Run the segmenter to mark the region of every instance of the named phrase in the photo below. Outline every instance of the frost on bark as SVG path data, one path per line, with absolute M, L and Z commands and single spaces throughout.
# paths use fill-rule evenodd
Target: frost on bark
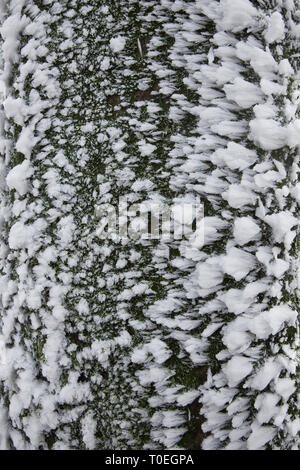
M 300 125 L 298 118 L 299 96 L 299 0 L 196 0 L 116 0 L 9 0 L 0 10 L 5 93 L 1 118 L 1 200 L 0 431 L 2 449 L 299 449 L 299 357 L 297 287 L 297 239 L 299 191 L 298 180 Z M 122 195 L 132 203 L 148 200 L 167 202 L 203 200 L 205 208 L 205 246 L 198 241 L 118 241 L 98 239 L 95 207 L 102 203 L 116 204 Z

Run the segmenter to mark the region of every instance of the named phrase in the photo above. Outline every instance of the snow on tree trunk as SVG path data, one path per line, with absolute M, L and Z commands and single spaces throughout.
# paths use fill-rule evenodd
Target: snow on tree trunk
M 299 445 L 299 343 L 297 293 L 299 192 L 298 179 L 300 131 L 299 110 L 299 0 L 244 0 L 117 0 L 9 0 L 0 10 L 5 93 L 1 118 L 1 203 L 0 444 L 3 449 L 200 449 L 297 449 Z M 188 240 L 101 240 L 97 234 L 99 221 L 94 213 L 98 204 L 118 204 L 120 196 L 132 203 L 156 200 L 167 203 L 203 201 L 205 209 L 203 247 L 199 236 Z

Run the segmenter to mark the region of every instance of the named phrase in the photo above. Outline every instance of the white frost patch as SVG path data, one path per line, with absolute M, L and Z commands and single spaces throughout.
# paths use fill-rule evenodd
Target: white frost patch
M 136 373 L 139 379 L 142 386 L 149 385 L 152 383 L 162 383 L 168 378 L 170 373 L 164 368 L 156 367 L 152 367 L 147 370 L 141 371 Z
M 279 73 L 284 76 L 289 77 L 294 74 L 294 71 L 288 59 L 282 59 L 279 64 Z
M 62 218 L 58 223 L 58 230 L 57 234 L 60 241 L 60 244 L 65 247 L 69 245 L 70 244 L 72 240 L 74 235 L 75 229 L 74 219 L 72 215 L 68 215 L 68 216 Z
M 29 159 L 31 154 L 31 152 L 34 146 L 38 140 L 38 138 L 34 137 L 34 135 L 33 131 L 31 127 L 27 127 L 23 128 L 19 137 L 16 143 L 16 148 L 18 152 L 22 153 L 25 157 Z
M 126 42 L 126 38 L 125 38 L 121 36 L 117 36 L 117 37 L 111 39 L 110 42 L 110 46 L 111 50 L 115 53 L 119 53 L 120 52 L 124 49 Z
M 9 450 L 9 445 L 8 420 L 7 411 L 1 402 L 0 407 L 0 450 Z
M 15 99 L 10 96 L 3 102 L 3 104 L 5 112 L 7 118 L 12 118 L 17 124 L 21 126 L 24 125 L 24 117 L 26 117 L 28 113 L 27 111 L 27 107 L 24 101 L 20 98 Z
M 148 179 L 136 179 L 132 185 L 132 189 L 134 192 L 143 191 L 141 190 L 149 191 L 154 188 L 152 187 L 154 186 L 152 181 Z
M 250 359 L 240 355 L 237 355 L 230 359 L 222 368 L 227 379 L 229 387 L 235 387 L 246 377 L 252 372 L 253 367 L 252 363 Z
M 70 382 L 62 388 L 59 394 L 58 401 L 63 404 L 73 404 L 75 403 L 86 402 L 90 397 L 89 383 L 82 384 L 77 382 L 71 377 Z
M 178 397 L 177 402 L 180 406 L 186 406 L 190 404 L 199 397 L 200 393 L 200 391 L 196 390 L 191 390 L 182 394 Z
M 255 174 L 254 180 L 256 184 L 259 188 L 267 188 L 272 187 L 274 186 L 274 182 L 280 181 L 282 180 L 284 176 L 280 174 L 280 173 L 273 170 L 264 173 L 256 175 Z
M 223 342 L 230 352 L 235 354 L 237 353 L 241 353 L 247 350 L 250 345 L 252 340 L 252 336 L 244 331 L 240 331 L 233 328 L 234 324 L 226 327 L 224 331 Z
M 6 86 L 4 81 L 0 79 L 0 100 L 1 102 L 4 98 L 6 94 Z
M 163 417 L 162 420 L 162 424 L 164 427 L 171 428 L 179 426 L 185 422 L 185 418 L 183 414 L 179 411 L 175 410 L 170 410 L 162 412 Z
M 281 40 L 284 39 L 285 33 L 285 26 L 284 21 L 280 13 L 278 12 L 274 12 L 271 16 L 269 20 L 269 24 L 267 30 L 264 35 L 266 41 L 270 44 L 276 41 L 276 42 Z
M 171 449 L 179 442 L 181 437 L 188 430 L 185 428 L 182 427 L 178 428 L 164 429 L 163 433 L 164 437 L 162 440 L 162 443 L 166 449 Z
M 241 107 L 245 109 L 249 108 L 256 104 L 261 103 L 263 99 L 263 94 L 261 90 L 258 86 L 247 81 L 237 76 L 232 84 L 228 84 L 224 86 L 225 93 L 228 99 L 234 101 Z
M 237 44 L 236 49 L 237 57 L 244 61 L 249 61 L 255 72 L 262 78 L 267 78 L 271 79 L 274 78 L 274 72 L 277 73 L 278 69 L 278 65 L 270 51 L 261 49 L 257 47 L 250 43 L 250 41 L 246 42 L 241 41 Z
M 289 123 L 286 129 L 287 137 L 287 145 L 291 148 L 293 148 L 299 145 L 300 145 L 300 121 L 299 119 L 295 119 L 294 121 Z
M 84 417 L 81 424 L 82 428 L 82 435 L 83 441 L 85 444 L 86 448 L 90 450 L 94 450 L 96 447 L 96 422 L 93 416 L 92 412 L 88 412 Z
M 146 142 L 147 141 L 141 141 L 138 143 L 139 149 L 139 150 L 142 156 L 149 156 L 156 150 L 156 146 Z
M 151 354 L 153 357 L 156 363 L 161 364 L 167 360 L 171 356 L 171 352 L 165 343 L 157 338 L 155 338 L 140 348 L 135 348 L 132 353 L 131 358 L 132 362 L 140 364 L 146 361 L 147 357 Z
M 286 132 L 286 128 L 282 127 L 279 123 L 272 119 L 255 119 L 250 122 L 251 135 L 250 135 L 254 142 L 258 144 L 262 148 L 265 150 L 275 150 L 281 148 L 286 145 L 286 140 L 287 136 Z
M 241 217 L 236 219 L 234 223 L 234 227 L 233 232 L 236 243 L 242 246 L 250 242 L 250 241 L 259 240 L 261 236 L 261 232 L 260 228 L 250 216 L 246 217 Z
M 257 396 L 254 406 L 258 410 L 257 419 L 260 424 L 269 423 L 272 418 L 278 413 L 278 409 L 276 406 L 281 397 L 273 393 L 263 393 Z
M 278 378 L 278 379 L 275 385 L 275 391 L 281 396 L 282 396 L 285 401 L 287 401 L 291 395 L 295 392 L 296 388 L 295 384 L 293 380 L 289 378 Z
M 110 59 L 109 57 L 105 57 L 102 61 L 100 67 L 102 71 L 105 71 L 109 69 L 110 67 Z
M 28 180 L 33 174 L 33 170 L 29 160 L 25 160 L 20 164 L 15 166 L 8 174 L 6 178 L 7 185 L 11 190 L 14 189 L 22 196 L 27 192 L 29 188 L 28 184 Z
M 246 311 L 249 307 L 251 303 L 251 299 L 242 294 L 244 292 L 238 289 L 229 289 L 226 293 L 221 295 L 220 298 L 225 304 L 229 312 L 234 314 L 237 315 Z
M 18 38 L 20 33 L 24 28 L 28 22 L 28 20 L 24 15 L 21 19 L 19 12 L 18 13 L 10 16 L 4 21 L 0 29 L 1 34 L 3 39 L 2 50 L 5 65 L 4 76 L 4 80 L 8 79 L 11 69 L 11 65 L 17 60 L 18 56 L 19 39 Z M 22 7 L 24 0 L 19 2 L 20 7 Z
M 278 95 L 285 94 L 286 92 L 286 87 L 275 82 L 267 79 L 262 79 L 260 85 L 261 83 L 261 89 L 265 95 L 269 96 L 272 95 Z
M 267 339 L 271 334 L 274 335 L 280 331 L 285 323 L 289 325 L 294 325 L 296 321 L 297 317 L 297 312 L 293 310 L 287 305 L 280 305 L 274 307 L 267 311 L 265 311 L 260 314 L 249 323 L 249 330 L 256 335 L 258 339 Z
M 223 193 L 222 194 L 224 200 L 227 200 L 230 206 L 236 209 L 239 209 L 247 205 L 254 205 L 257 197 L 249 188 L 241 184 L 231 184 L 228 190 Z
M 201 288 L 208 289 L 214 287 L 222 283 L 224 276 L 222 270 L 220 266 L 220 258 L 215 257 L 208 260 L 204 263 L 200 263 L 197 267 L 198 277 L 199 284 Z
M 220 7 L 221 12 L 222 10 L 223 16 L 222 20 L 220 23 L 221 28 L 227 31 L 237 32 L 241 31 L 246 28 L 251 26 L 255 23 L 258 12 L 251 4 L 250 0 L 221 0 Z
M 255 267 L 256 263 L 256 258 L 252 254 L 248 253 L 243 250 L 234 247 L 229 249 L 228 253 L 223 258 L 222 267 L 224 272 L 232 276 L 236 281 L 240 281 L 242 279 Z
M 255 143 L 265 150 L 274 150 L 279 149 L 285 146 L 289 146 L 290 148 L 294 148 L 300 144 L 300 121 L 297 119 L 289 124 L 285 127 L 281 126 L 278 122 L 273 119 L 257 118 L 250 122 L 250 127 L 251 131 L 250 136 Z
M 47 225 L 46 221 L 42 219 L 37 219 L 34 223 L 30 225 L 26 225 L 21 222 L 16 222 L 11 228 L 9 234 L 9 238 L 8 242 L 11 249 L 19 249 L 26 248 L 37 249 L 38 247 L 37 241 L 43 229 L 45 229 Z
M 272 380 L 277 379 L 282 369 L 282 365 L 271 358 L 270 357 L 256 374 L 254 378 L 251 381 L 251 387 L 256 390 L 261 391 L 265 389 Z
M 234 142 L 229 142 L 226 149 L 219 149 L 213 153 L 212 158 L 212 162 L 218 165 L 227 165 L 230 169 L 235 170 L 237 169 L 242 171 L 247 168 L 253 164 L 257 161 L 257 156 L 256 152 Z
M 267 426 L 261 426 L 256 420 L 251 426 L 252 432 L 250 436 L 247 441 L 247 446 L 248 450 L 258 450 L 262 449 L 264 445 L 272 440 L 276 433 L 276 429 L 275 427 Z
M 229 224 L 220 218 L 215 216 L 210 216 L 212 217 L 206 216 L 208 217 L 203 218 L 198 225 L 196 232 L 195 237 L 192 236 L 193 246 L 198 247 L 197 238 L 198 235 L 203 235 L 203 228 L 204 230 L 204 240 L 200 240 L 201 244 L 200 248 L 202 247 L 203 243 L 207 245 L 221 238 L 222 234 L 222 229 L 225 229 Z
M 271 119 L 276 117 L 276 107 L 270 103 L 263 103 L 265 104 L 261 104 L 254 106 L 253 110 L 257 119 Z
M 266 216 L 264 219 L 265 221 L 272 229 L 274 241 L 280 243 L 285 241 L 286 236 L 290 231 L 293 226 L 298 226 L 299 222 L 289 211 L 283 211 L 278 213 Z
M 275 259 L 273 263 L 271 263 L 270 267 L 270 271 L 276 278 L 280 279 L 283 275 L 289 268 L 289 262 L 286 261 L 281 259 Z

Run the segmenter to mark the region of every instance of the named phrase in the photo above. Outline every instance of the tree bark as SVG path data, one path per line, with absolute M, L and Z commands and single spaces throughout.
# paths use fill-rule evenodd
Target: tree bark
M 62 0 L 10 0 L 0 13 L 5 93 L 1 118 L 1 299 L 0 432 L 2 449 L 294 449 L 299 447 L 299 345 L 297 289 L 298 250 L 299 100 L 298 59 L 299 31 L 297 12 L 299 1 L 210 0 L 190 1 L 152 0 Z M 100 239 L 98 232 L 97 206 L 105 204 L 117 205 L 125 196 L 131 205 L 154 200 L 168 205 L 202 201 L 205 211 L 203 244 L 197 236 L 189 240 Z

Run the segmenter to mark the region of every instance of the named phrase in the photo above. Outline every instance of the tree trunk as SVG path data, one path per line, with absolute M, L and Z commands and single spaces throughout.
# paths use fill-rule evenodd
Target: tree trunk
M 79 0 L 10 0 L 0 11 L 5 92 L 1 122 L 1 219 L 0 445 L 5 449 L 299 449 L 299 344 L 297 290 L 298 249 L 299 157 L 300 130 L 298 66 L 299 27 L 297 19 L 298 0 L 191 0 Z M 133 204 L 161 202 L 165 206 L 196 204 L 199 198 L 204 206 L 204 241 L 199 230 L 188 239 L 99 236 L 99 207 L 118 206 L 120 200 Z

